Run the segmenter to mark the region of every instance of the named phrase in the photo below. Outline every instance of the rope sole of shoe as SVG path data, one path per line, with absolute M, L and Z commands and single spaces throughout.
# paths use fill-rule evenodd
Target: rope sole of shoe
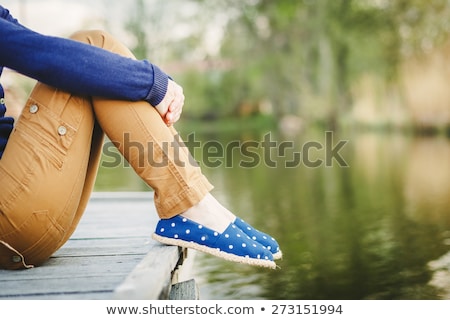
M 180 239 L 176 239 L 164 237 L 156 234 L 152 234 L 152 238 L 155 240 L 168 245 L 173 245 L 192 249 L 207 253 L 225 260 L 246 264 L 254 266 L 265 267 L 273 269 L 277 268 L 276 267 L 276 263 L 270 260 L 257 259 L 248 257 L 244 257 L 225 252 L 219 249 L 215 248 L 211 248 L 207 246 L 201 245 L 194 242 L 186 241 Z

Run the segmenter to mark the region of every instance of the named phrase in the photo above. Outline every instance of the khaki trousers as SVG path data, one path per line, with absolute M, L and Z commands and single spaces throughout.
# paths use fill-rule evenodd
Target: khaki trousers
M 160 218 L 168 218 L 181 213 L 196 204 L 213 188 L 203 175 L 173 127 L 167 127 L 156 110 L 146 102 L 115 101 L 96 97 L 81 97 L 38 83 L 32 92 L 11 136 L 0 163 L 0 268 L 15 269 L 41 264 L 66 242 L 74 231 L 84 211 L 93 188 L 100 161 L 104 134 L 108 136 L 142 179 L 154 190 L 155 205 Z M 109 35 L 98 30 L 76 33 L 72 38 L 129 57 L 133 57 L 129 50 Z

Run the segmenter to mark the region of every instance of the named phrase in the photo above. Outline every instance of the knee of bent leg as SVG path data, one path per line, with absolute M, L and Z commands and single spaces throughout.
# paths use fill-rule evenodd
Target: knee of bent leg
M 105 44 L 105 39 L 112 36 L 107 33 L 107 32 L 100 30 L 81 30 L 72 34 L 70 37 L 73 40 L 86 43 L 92 45 L 103 48 Z
M 70 38 L 73 40 L 89 44 L 124 56 L 134 58 L 134 57 L 130 50 L 118 40 L 113 36 L 109 33 L 103 30 L 82 30 L 76 32 L 72 34 Z

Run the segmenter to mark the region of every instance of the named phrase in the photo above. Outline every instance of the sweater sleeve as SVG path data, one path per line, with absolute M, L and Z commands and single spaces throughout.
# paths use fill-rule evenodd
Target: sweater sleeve
M 0 56 L 0 65 L 4 66 L 49 85 L 75 94 L 136 101 L 144 100 L 155 106 L 161 102 L 167 92 L 168 76 L 157 67 L 146 60 L 136 60 L 124 57 L 93 46 L 68 39 L 43 35 L 33 31 L 7 18 L 2 18 L 0 22 L 0 37 L 1 41 Z M 6 14 L 0 11 L 2 15 Z

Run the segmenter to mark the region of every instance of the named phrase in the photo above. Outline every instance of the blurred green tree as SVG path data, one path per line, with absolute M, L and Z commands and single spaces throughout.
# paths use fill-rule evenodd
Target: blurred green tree
M 184 39 L 179 38 L 166 46 L 173 48 L 171 58 L 192 66 L 176 74 L 190 95 L 188 113 L 209 117 L 217 117 L 233 114 L 246 115 L 261 112 L 261 105 L 271 105 L 273 114 L 278 117 L 290 114 L 299 116 L 306 120 L 322 122 L 332 127 L 337 126 L 340 119 L 352 111 L 352 88 L 364 75 L 372 74 L 389 84 L 397 84 L 398 69 L 404 59 L 413 55 L 423 54 L 448 41 L 450 29 L 450 7 L 447 0 L 393 0 L 389 1 L 369 0 L 224 0 L 219 2 L 192 0 L 188 3 L 196 7 L 197 13 L 178 23 L 189 24 L 190 31 Z M 137 55 L 146 55 L 146 33 L 139 21 L 146 20 L 143 0 L 137 0 L 136 15 L 128 25 L 128 29 L 135 35 L 138 45 L 136 49 Z M 216 36 L 220 41 L 220 50 L 214 53 L 200 50 L 205 38 L 218 21 L 224 25 Z M 205 64 L 200 68 L 195 66 L 195 59 L 202 59 Z M 227 61 L 226 67 L 217 67 L 217 61 Z

